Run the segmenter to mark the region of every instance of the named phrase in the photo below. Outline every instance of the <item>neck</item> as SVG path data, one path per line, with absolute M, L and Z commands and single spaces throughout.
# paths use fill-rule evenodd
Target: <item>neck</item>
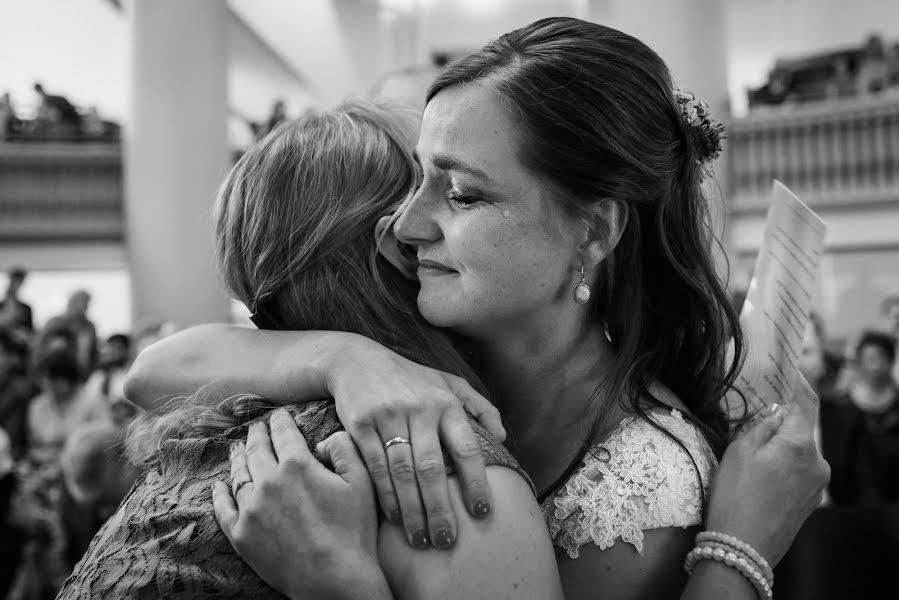
M 600 327 L 586 322 L 584 313 L 568 317 L 556 314 L 536 324 L 532 322 L 526 327 L 503 327 L 504 331 L 479 340 L 485 375 L 490 382 L 509 431 L 519 461 L 534 479 L 538 488 L 559 474 L 582 446 L 596 414 L 594 396 L 609 368 L 613 355 L 611 347 Z

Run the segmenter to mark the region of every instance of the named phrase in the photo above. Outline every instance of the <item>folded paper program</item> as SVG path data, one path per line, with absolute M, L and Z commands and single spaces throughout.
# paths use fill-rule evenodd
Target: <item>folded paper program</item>
M 823 221 L 782 183 L 775 180 L 763 238 L 746 298 L 739 318 L 746 343 L 746 358 L 735 385 L 744 395 L 751 414 L 772 403 L 788 404 L 791 400 L 805 330 L 815 293 L 819 264 L 823 250 L 826 227 Z M 726 400 L 730 416 L 743 417 L 743 402 L 731 394 Z

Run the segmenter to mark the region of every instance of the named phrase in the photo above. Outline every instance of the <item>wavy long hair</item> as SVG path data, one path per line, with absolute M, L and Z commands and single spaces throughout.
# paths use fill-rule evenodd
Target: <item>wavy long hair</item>
M 345 331 L 361 334 L 415 362 L 463 377 L 482 393 L 486 390 L 452 342 L 451 335 L 428 324 L 416 311 L 417 286 L 405 280 L 377 253 L 374 232 L 378 218 L 392 213 L 414 188 L 417 175 L 411 153 L 419 118 L 416 112 L 369 102 L 352 101 L 330 110 L 313 111 L 283 125 L 248 150 L 229 173 L 219 191 L 214 210 L 216 256 L 223 281 L 232 295 L 254 312 L 262 306 L 284 329 Z M 202 391 L 188 398 L 177 398 L 162 415 L 147 415 L 132 426 L 128 450 L 133 461 L 146 462 L 166 440 L 209 437 L 259 416 L 279 403 L 247 394 L 215 399 Z
M 584 444 L 602 430 L 608 399 L 627 399 L 634 411 L 646 419 L 645 402 L 661 404 L 647 389 L 655 379 L 666 385 L 689 407 L 692 417 L 720 457 L 729 438 L 729 425 L 721 403 L 724 395 L 733 386 L 744 351 L 737 314 L 716 271 L 712 250 L 715 243 L 708 203 L 701 190 L 702 166 L 676 101 L 669 69 L 655 52 L 634 37 L 608 27 L 571 18 L 547 18 L 504 35 L 445 69 L 427 92 L 427 102 L 447 88 L 478 81 L 492 87 L 520 128 L 520 159 L 524 165 L 556 186 L 565 209 L 584 218 L 595 202 L 616 201 L 627 211 L 628 222 L 619 244 L 601 266 L 601 275 L 592 297 L 592 315 L 596 325 L 607 330 L 618 355 L 608 380 L 594 396 L 596 418 Z M 734 339 L 733 360 L 727 361 L 729 340 Z

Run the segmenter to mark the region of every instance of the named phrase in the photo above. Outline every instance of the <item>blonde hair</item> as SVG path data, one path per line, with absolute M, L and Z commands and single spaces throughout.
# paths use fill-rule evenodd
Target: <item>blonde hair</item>
M 244 154 L 223 182 L 214 209 L 217 260 L 225 286 L 253 312 L 264 305 L 284 329 L 348 331 L 361 334 L 414 361 L 465 377 L 483 391 L 482 385 L 452 343 L 448 335 L 427 324 L 414 308 L 417 287 L 406 281 L 377 254 L 374 232 L 378 218 L 392 213 L 414 190 L 417 174 L 411 151 L 417 126 L 416 112 L 355 100 L 329 110 L 312 111 L 281 126 Z M 179 399 L 168 414 L 140 420 L 132 429 L 132 458 L 158 450 L 165 440 L 212 436 L 228 428 L 250 421 L 278 403 L 247 395 L 218 399 L 198 394 L 186 399 Z

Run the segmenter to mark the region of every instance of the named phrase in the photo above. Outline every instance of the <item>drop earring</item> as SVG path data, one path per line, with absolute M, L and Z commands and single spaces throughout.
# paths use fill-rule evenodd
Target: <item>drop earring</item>
M 591 292 L 590 286 L 586 283 L 585 278 L 584 267 L 582 263 L 581 267 L 579 280 L 575 285 L 573 294 L 575 302 L 578 304 L 585 304 L 590 300 Z

